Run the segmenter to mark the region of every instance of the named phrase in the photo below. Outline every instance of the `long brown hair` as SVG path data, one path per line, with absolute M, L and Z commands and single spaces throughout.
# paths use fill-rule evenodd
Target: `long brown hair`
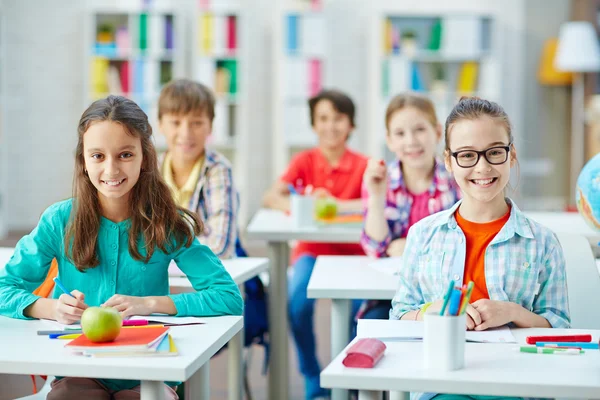
M 98 266 L 100 262 L 98 257 L 97 246 L 101 215 L 98 192 L 86 174 L 83 150 L 84 134 L 93 123 L 109 121 L 121 124 L 127 133 L 141 140 L 143 160 L 139 180 L 131 190 L 129 209 L 131 224 L 129 232 L 128 247 L 130 255 L 135 259 L 147 262 L 152 256 L 156 247 L 166 253 L 172 252 L 183 245 L 190 246 L 195 236 L 204 230 L 202 223 L 195 214 L 176 205 L 169 190 L 160 173 L 155 149 L 151 139 L 152 129 L 145 114 L 136 103 L 123 96 L 111 96 L 93 102 L 82 115 L 78 127 L 78 141 L 75 154 L 75 165 L 73 191 L 73 207 L 65 237 L 65 247 L 67 256 L 80 271 Z M 145 256 L 140 253 L 138 246 L 140 239 L 145 252 Z

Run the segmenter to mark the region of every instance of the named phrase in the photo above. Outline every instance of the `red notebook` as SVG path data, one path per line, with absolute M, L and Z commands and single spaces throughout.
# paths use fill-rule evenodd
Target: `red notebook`
M 364 338 L 359 340 L 347 351 L 347 355 L 343 361 L 343 365 L 347 367 L 360 368 L 373 368 L 383 356 L 386 348 L 385 344 L 380 340 L 373 338 Z
M 64 346 L 66 348 L 76 352 L 91 350 L 106 351 L 142 351 L 146 350 L 156 342 L 162 340 L 169 330 L 169 327 L 153 327 L 141 329 L 122 329 L 118 337 L 113 342 L 94 343 L 82 335 L 71 341 Z

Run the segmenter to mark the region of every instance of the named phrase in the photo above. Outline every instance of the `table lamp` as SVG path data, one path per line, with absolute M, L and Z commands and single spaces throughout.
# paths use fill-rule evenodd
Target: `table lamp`
M 597 33 L 591 22 L 577 21 L 563 23 L 560 28 L 557 52 L 554 61 L 556 69 L 573 73 L 572 102 L 572 118 L 570 176 L 570 203 L 574 205 L 577 178 L 584 164 L 584 77 L 583 73 L 600 71 L 600 52 Z

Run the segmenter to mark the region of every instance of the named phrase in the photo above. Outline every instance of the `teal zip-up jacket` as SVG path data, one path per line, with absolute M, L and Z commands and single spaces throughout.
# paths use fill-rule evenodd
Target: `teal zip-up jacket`
M 71 211 L 73 199 L 69 199 L 50 206 L 43 214 L 36 228 L 17 243 L 14 254 L 4 269 L 0 271 L 0 315 L 15 318 L 28 319 L 22 312 L 40 297 L 31 294 L 45 279 L 53 258 L 58 260 L 58 275 L 67 290 L 80 290 L 85 296 L 85 303 L 89 306 L 99 306 L 115 294 L 138 296 L 169 296 L 173 301 L 177 310 L 176 316 L 204 316 L 243 315 L 243 300 L 237 286 L 220 261 L 207 246 L 200 244 L 196 237 L 189 247 L 182 246 L 168 255 L 157 248 L 148 263 L 134 259 L 128 252 L 129 219 L 115 224 L 106 218 L 101 219 L 97 248 L 100 265 L 80 273 L 66 257 L 64 249 L 64 238 Z M 169 295 L 168 266 L 171 260 L 175 260 L 179 268 L 185 273 L 196 292 Z M 118 390 L 138 386 L 138 381 L 101 380 L 111 389 Z M 51 298 L 58 298 L 62 292 L 56 286 Z

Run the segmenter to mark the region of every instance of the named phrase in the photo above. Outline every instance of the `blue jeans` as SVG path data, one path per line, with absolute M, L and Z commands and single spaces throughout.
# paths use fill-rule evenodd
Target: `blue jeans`
M 321 370 L 316 353 L 316 342 L 314 330 L 314 315 L 315 299 L 307 299 L 307 287 L 316 261 L 315 257 L 308 255 L 301 255 L 293 266 L 293 273 L 288 282 L 288 314 L 290 327 L 298 355 L 300 372 L 305 377 L 305 393 L 306 399 L 327 395 L 328 391 L 320 387 L 319 375 Z M 379 307 L 370 310 L 362 318 L 388 319 L 389 307 Z M 360 306 L 363 300 L 353 300 L 351 313 L 352 319 L 348 326 L 352 339 L 355 335 L 356 325 L 353 318 Z

